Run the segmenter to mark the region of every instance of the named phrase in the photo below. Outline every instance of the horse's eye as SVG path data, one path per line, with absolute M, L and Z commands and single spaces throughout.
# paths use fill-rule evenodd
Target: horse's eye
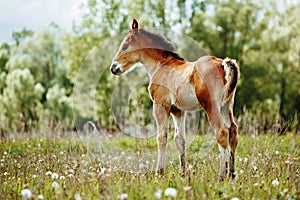
M 124 51 L 128 49 L 129 45 L 128 44 L 124 44 L 122 47 L 123 52 Z

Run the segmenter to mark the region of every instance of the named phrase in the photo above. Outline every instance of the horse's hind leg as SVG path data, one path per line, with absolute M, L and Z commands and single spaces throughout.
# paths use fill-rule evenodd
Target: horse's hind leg
M 184 112 L 173 106 L 171 108 L 171 112 L 174 124 L 175 129 L 175 133 L 174 138 L 177 149 L 179 154 L 180 160 L 181 174 L 184 175 L 185 175 L 185 155 L 186 143 L 185 124 L 185 112 Z
M 229 127 L 229 142 L 230 150 L 229 169 L 229 176 L 233 178 L 235 178 L 236 175 L 235 170 L 235 154 L 236 148 L 238 141 L 238 133 L 237 126 L 234 120 L 232 107 L 233 103 L 231 102 L 229 102 L 221 108 L 221 111 L 223 119 L 228 127 Z
M 156 122 L 157 128 L 157 134 L 158 154 L 158 158 L 157 163 L 156 174 L 160 175 L 164 174 L 165 156 L 165 155 L 167 144 L 168 130 L 168 126 L 169 108 L 160 104 L 154 104 L 154 108 L 153 111 Z
M 212 127 L 213 127 L 216 132 L 216 137 L 218 144 L 220 152 L 220 161 L 219 178 L 222 182 L 225 179 L 228 173 L 229 151 L 228 153 L 229 139 L 229 130 L 226 126 L 223 119 L 219 108 L 215 105 L 207 106 L 206 104 L 205 110 L 207 114 Z
M 235 178 L 236 174 L 235 163 L 235 155 L 236 147 L 238 143 L 238 129 L 236 124 L 234 120 L 233 113 L 232 109 L 230 109 L 229 114 L 230 122 L 231 122 L 229 130 L 229 135 L 230 153 L 229 172 L 229 176 L 233 178 Z

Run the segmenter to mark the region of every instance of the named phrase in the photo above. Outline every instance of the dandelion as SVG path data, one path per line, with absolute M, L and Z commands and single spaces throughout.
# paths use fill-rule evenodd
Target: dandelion
M 192 187 L 190 186 L 187 186 L 183 187 L 184 192 L 185 191 L 187 191 L 191 190 Z
M 71 174 L 66 175 L 70 178 L 75 177 L 73 176 L 75 175 Z
M 252 185 L 255 187 L 259 186 L 259 182 L 258 184 L 257 182 Z
M 177 190 L 174 188 L 168 188 L 164 191 L 164 195 L 170 197 L 174 197 L 174 199 L 177 195 Z
M 74 197 L 75 199 L 76 200 L 82 200 L 81 195 L 78 193 L 76 193 Z
M 60 176 L 56 173 L 52 173 L 51 178 L 54 179 L 58 179 L 59 177 Z
M 126 200 L 128 198 L 128 194 L 124 193 L 119 195 L 118 194 L 118 199 L 121 200 Z
M 156 199 L 160 199 L 162 194 L 162 190 L 158 189 L 154 194 L 154 196 Z
M 52 183 L 52 187 L 55 189 L 58 189 L 59 188 L 59 184 L 55 181 Z
M 21 195 L 22 199 L 23 200 L 31 199 L 32 195 L 31 191 L 28 189 L 24 189 L 21 191 Z
M 276 179 L 272 181 L 272 185 L 275 187 L 279 185 L 279 181 Z
M 38 200 L 43 200 L 44 198 L 45 197 L 41 194 L 40 194 L 37 196 Z
M 52 172 L 50 171 L 48 171 L 45 173 L 47 176 L 52 174 Z

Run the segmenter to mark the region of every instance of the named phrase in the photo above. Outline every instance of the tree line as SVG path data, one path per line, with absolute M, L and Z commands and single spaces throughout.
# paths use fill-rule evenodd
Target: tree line
M 209 54 L 224 58 L 228 56 L 236 59 L 240 66 L 241 72 L 241 78 L 236 96 L 235 110 L 236 114 L 243 114 L 245 109 L 252 110 L 259 108 L 264 112 L 277 112 L 280 117 L 279 121 L 286 121 L 298 119 L 297 127 L 299 130 L 300 108 L 300 36 L 300 21 L 296 18 L 300 12 L 300 4 L 275 1 L 223 0 L 215 0 L 211 1 L 203 0 L 188 1 L 184 0 L 169 1 L 135 0 L 88 0 L 83 6 L 87 11 L 82 17 L 80 24 L 74 24 L 71 31 L 66 32 L 56 25 L 52 24 L 36 31 L 25 29 L 11 33 L 15 42 L 11 45 L 3 41 L 0 45 L 0 128 L 4 132 L 13 131 L 27 131 L 40 126 L 41 122 L 53 125 L 63 122 L 67 127 L 72 127 L 74 122 L 72 106 L 74 94 L 73 88 L 76 81 L 77 73 L 92 49 L 107 39 L 128 30 L 131 20 L 135 18 L 146 27 L 159 27 L 179 31 L 197 41 Z M 111 105 L 111 96 L 115 86 L 114 80 L 109 71 L 105 70 L 102 76 L 102 82 L 96 87 L 95 96 L 97 107 L 96 116 L 81 116 L 85 118 L 92 118 L 98 121 L 103 128 L 113 125 Z M 140 89 L 143 97 L 139 100 L 146 108 L 151 106 L 145 87 Z M 132 107 L 136 106 L 137 102 L 129 102 Z M 148 118 L 144 117 L 147 124 Z

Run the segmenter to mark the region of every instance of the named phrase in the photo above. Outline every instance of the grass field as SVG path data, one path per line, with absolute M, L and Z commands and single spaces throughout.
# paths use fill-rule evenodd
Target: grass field
M 0 199 L 26 199 L 26 194 L 32 199 L 157 199 L 230 199 L 236 198 L 241 199 L 300 199 L 300 136 L 291 134 L 283 136 L 270 135 L 270 134 L 257 136 L 241 135 L 237 151 L 237 167 L 238 177 L 235 181 L 229 180 L 218 182 L 219 152 L 213 135 L 197 136 L 187 149 L 187 160 L 188 176 L 180 177 L 177 157 L 169 156 L 165 177 L 156 177 L 152 171 L 156 161 L 156 157 L 146 162 L 150 166 L 144 170 L 130 169 L 129 163 L 137 161 L 132 160 L 128 163 L 125 162 L 127 153 L 138 152 L 141 156 L 146 146 L 149 152 L 156 155 L 156 146 L 154 138 L 142 141 L 128 137 L 113 137 L 107 140 L 107 144 L 111 144 L 114 147 L 106 146 L 101 151 L 101 157 L 94 150 L 98 146 L 75 137 L 63 137 L 1 140 L 0 151 Z M 175 151 L 171 148 L 174 141 L 170 141 L 169 150 L 170 155 Z M 174 188 L 169 197 L 166 188 Z M 110 153 L 106 158 L 103 152 Z M 119 159 L 123 154 L 124 160 Z M 121 153 L 114 150 L 120 149 Z

